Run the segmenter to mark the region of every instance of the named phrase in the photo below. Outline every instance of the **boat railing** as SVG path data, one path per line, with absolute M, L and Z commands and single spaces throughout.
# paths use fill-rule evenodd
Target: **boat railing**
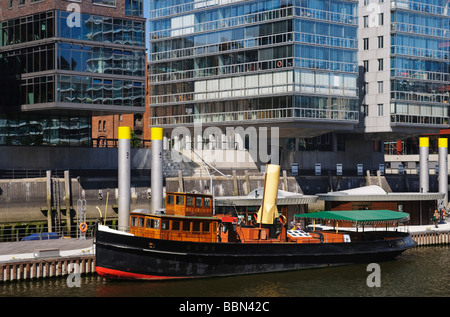
M 169 231 L 153 232 L 149 230 L 143 230 L 142 232 L 135 234 L 138 236 L 155 239 L 161 239 L 173 241 L 197 242 L 218 242 L 217 237 L 215 236 L 211 236 L 206 234 L 198 233 L 198 234 L 190 232 L 185 234 L 181 231 Z

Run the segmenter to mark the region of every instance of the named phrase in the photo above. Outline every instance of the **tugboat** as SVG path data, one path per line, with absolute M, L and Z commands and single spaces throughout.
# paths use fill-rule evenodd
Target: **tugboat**
M 253 223 L 248 224 L 238 223 L 238 215 L 214 215 L 212 195 L 172 192 L 166 193 L 166 213 L 130 212 L 130 232 L 125 232 L 111 229 L 103 225 L 98 225 L 95 238 L 96 250 L 96 271 L 100 276 L 111 279 L 159 280 L 224 276 L 274 272 L 360 263 L 378 262 L 393 259 L 400 254 L 416 245 L 408 233 L 393 231 L 345 231 L 337 229 L 304 231 L 288 229 L 285 216 L 279 214 L 276 204 L 280 166 L 268 164 L 266 170 L 264 191 L 262 205 L 255 215 Z M 319 219 L 333 222 L 336 228 L 340 222 L 351 223 L 355 225 L 372 223 L 390 226 L 409 219 L 408 213 L 389 211 L 360 210 L 362 211 L 318 212 L 296 215 L 300 218 Z

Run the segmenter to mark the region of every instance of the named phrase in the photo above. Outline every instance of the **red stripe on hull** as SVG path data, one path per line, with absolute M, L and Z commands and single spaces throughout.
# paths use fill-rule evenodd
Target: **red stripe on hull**
M 177 279 L 186 278 L 184 277 L 177 277 L 167 276 L 151 275 L 134 273 L 121 271 L 97 266 L 96 269 L 97 274 L 104 278 L 115 279 L 139 280 L 164 280 Z

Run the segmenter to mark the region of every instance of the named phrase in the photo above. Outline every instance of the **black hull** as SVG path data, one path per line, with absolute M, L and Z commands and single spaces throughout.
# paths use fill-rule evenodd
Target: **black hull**
M 395 239 L 344 243 L 318 243 L 314 244 L 272 243 L 247 244 L 239 243 L 205 243 L 170 241 L 123 235 L 97 230 L 96 239 L 96 263 L 97 273 L 107 278 L 128 279 L 167 279 L 209 277 L 274 272 L 350 264 L 379 262 L 393 259 L 406 250 L 416 245 L 409 234 L 395 232 Z

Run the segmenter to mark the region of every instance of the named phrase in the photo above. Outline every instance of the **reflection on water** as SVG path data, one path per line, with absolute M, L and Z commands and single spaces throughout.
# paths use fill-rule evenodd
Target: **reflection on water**
M 356 265 L 278 273 L 243 276 L 214 278 L 164 282 L 122 282 L 104 280 L 96 275 L 82 276 L 81 281 L 81 287 L 69 288 L 65 278 L 58 278 L 4 283 L 0 285 L 0 296 L 33 296 L 50 297 L 54 296 L 65 297 L 87 296 L 92 297 L 176 297 L 276 297 L 333 296 L 450 296 L 450 291 L 448 287 L 450 283 L 450 247 L 419 247 L 406 252 L 394 261 L 379 263 L 381 268 L 381 287 L 368 287 L 366 281 L 368 276 L 371 272 L 366 271 L 368 265 Z

